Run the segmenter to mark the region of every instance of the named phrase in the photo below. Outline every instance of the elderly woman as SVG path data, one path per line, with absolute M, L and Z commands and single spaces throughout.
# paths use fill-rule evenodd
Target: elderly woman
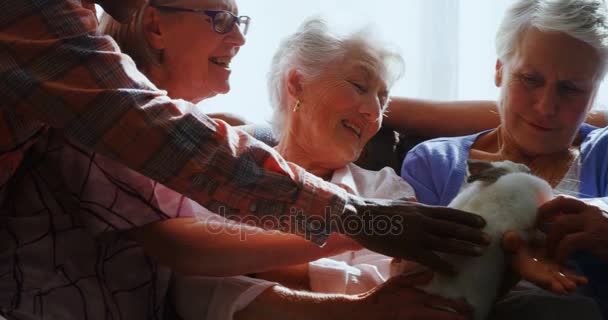
M 176 97 L 196 103 L 219 94 L 226 94 L 230 89 L 229 79 L 231 72 L 230 63 L 245 43 L 245 37 L 250 20 L 249 16 L 237 16 L 235 32 L 230 32 L 234 29 L 228 24 L 224 27 L 217 26 L 215 30 L 201 27 L 201 19 L 181 19 L 180 24 L 174 21 L 189 12 L 187 8 L 200 8 L 200 1 L 170 1 L 154 0 L 149 2 L 144 0 L 134 14 L 134 18 L 126 25 L 121 24 L 105 13 L 101 17 L 99 27 L 102 33 L 110 35 L 119 43 L 122 51 L 130 56 L 136 63 L 138 69 L 143 73 L 158 87 L 167 91 L 169 97 Z M 221 113 L 219 114 L 209 114 L 210 117 L 223 120 L 232 125 L 246 124 L 245 120 L 236 115 Z M 219 11 L 213 19 L 230 21 L 234 19 L 228 13 Z M 217 1 L 214 7 L 225 9 L 235 6 L 231 1 Z M 167 36 L 181 33 L 185 30 L 199 30 L 190 37 Z M 148 10 L 150 4 L 158 10 Z M 218 28 L 230 28 L 224 30 Z
M 436 205 L 447 205 L 463 186 L 467 158 L 492 161 L 509 160 L 526 164 L 534 174 L 548 181 L 556 193 L 582 198 L 602 198 L 608 196 L 608 168 L 605 160 L 608 153 L 608 134 L 606 129 L 597 130 L 583 122 L 593 102 L 599 86 L 605 74 L 608 60 L 608 26 L 606 4 L 602 1 L 532 1 L 522 0 L 514 4 L 504 18 L 497 35 L 496 85 L 501 88 L 499 107 L 501 123 L 498 128 L 469 136 L 433 140 L 419 145 L 409 153 L 403 163 L 402 177 L 414 187 L 419 202 Z M 607 290 L 605 245 L 606 239 L 607 220 L 600 209 L 576 200 L 557 199 L 542 209 L 543 215 L 553 216 L 557 212 L 585 212 L 558 218 L 559 234 L 549 233 L 549 244 L 555 246 L 564 235 L 570 234 L 567 238 L 577 237 L 579 241 L 562 244 L 571 248 L 558 250 L 561 259 L 577 250 L 586 251 L 593 256 L 577 257 L 577 266 L 590 280 L 589 288 L 606 315 Z M 605 198 L 593 200 L 594 204 L 606 207 Z M 571 223 L 567 229 L 562 224 L 577 218 L 579 222 Z M 560 310 L 558 303 L 552 311 Z M 604 267 L 597 259 L 603 259 Z

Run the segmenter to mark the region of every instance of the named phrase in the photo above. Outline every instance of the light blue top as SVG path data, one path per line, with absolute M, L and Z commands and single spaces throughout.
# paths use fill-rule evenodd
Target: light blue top
M 446 206 L 456 196 L 464 182 L 467 168 L 466 162 L 469 157 L 471 147 L 478 137 L 490 131 L 485 131 L 473 135 L 458 137 L 433 139 L 418 145 L 409 152 L 403 162 L 401 176 L 414 188 L 418 201 L 425 204 Z M 608 128 L 598 129 L 592 126 L 584 124 L 580 130 L 582 142 L 580 149 L 580 157 L 581 165 L 579 198 L 591 198 L 608 197 Z M 586 254 L 577 254 L 575 258 L 580 271 L 590 279 L 590 293 L 600 304 L 606 318 L 608 314 L 608 265 Z

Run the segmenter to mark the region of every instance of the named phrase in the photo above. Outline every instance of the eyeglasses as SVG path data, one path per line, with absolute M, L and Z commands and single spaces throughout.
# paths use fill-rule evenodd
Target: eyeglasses
M 155 8 L 166 11 L 179 12 L 188 12 L 207 15 L 212 19 L 214 31 L 220 34 L 225 34 L 231 32 L 235 24 L 238 26 L 243 35 L 247 34 L 248 29 L 251 19 L 249 16 L 235 16 L 232 12 L 224 10 L 215 10 L 193 9 L 176 7 L 157 5 L 153 5 Z

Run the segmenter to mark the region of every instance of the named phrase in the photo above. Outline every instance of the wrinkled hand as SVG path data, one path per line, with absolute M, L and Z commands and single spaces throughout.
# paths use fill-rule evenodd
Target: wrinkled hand
M 472 318 L 473 308 L 465 302 L 447 299 L 434 295 L 428 294 L 414 287 L 426 284 L 434 277 L 431 271 L 413 275 L 393 277 L 382 285 L 359 296 L 351 302 L 343 319 L 409 319 L 448 320 L 462 320 Z M 445 310 L 454 310 L 454 312 Z
M 116 0 L 95 0 L 95 2 L 101 6 L 104 10 L 106 12 L 112 16 L 116 20 L 122 23 L 126 23 L 130 21 L 137 9 L 141 8 L 144 4 L 144 0 L 124 0 L 120 1 Z
M 555 260 L 548 257 L 547 256 L 545 247 L 533 245 L 529 243 L 525 243 L 516 232 L 506 232 L 503 237 L 502 244 L 507 254 L 512 270 L 518 273 L 522 278 L 535 284 L 540 287 L 558 294 L 565 294 L 573 292 L 578 286 L 587 284 L 587 278 L 576 275 L 569 271 Z
M 397 200 L 365 200 L 351 204 L 354 208 L 352 213 L 363 221 L 363 225 L 368 224 L 367 229 L 365 226 L 351 234 L 352 230 L 340 230 L 357 241 L 362 245 L 371 250 L 390 256 L 415 261 L 427 266 L 434 270 L 451 274 L 455 273 L 454 267 L 442 259 L 435 252 L 473 256 L 480 256 L 491 239 L 480 230 L 486 223 L 480 216 L 450 208 L 427 206 L 415 203 Z
M 587 204 L 574 198 L 561 197 L 558 197 L 546 203 L 540 207 L 538 212 L 540 224 L 548 223 L 552 223 L 547 235 L 547 249 L 550 255 L 556 258 L 558 262 L 562 263 L 572 254 L 578 251 L 585 251 L 604 261 L 608 261 L 608 213 L 595 206 Z

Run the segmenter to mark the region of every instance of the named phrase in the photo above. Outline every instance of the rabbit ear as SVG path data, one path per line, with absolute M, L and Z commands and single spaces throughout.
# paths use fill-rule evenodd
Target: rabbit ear
M 501 167 L 494 166 L 491 162 L 479 160 L 468 160 L 467 162 L 468 168 L 467 183 L 471 183 L 477 181 L 482 181 L 488 183 L 493 183 L 499 178 L 506 174 L 510 171 Z
M 492 163 L 488 161 L 480 160 L 471 159 L 467 160 L 467 176 L 470 176 L 475 175 L 483 171 L 494 167 Z

